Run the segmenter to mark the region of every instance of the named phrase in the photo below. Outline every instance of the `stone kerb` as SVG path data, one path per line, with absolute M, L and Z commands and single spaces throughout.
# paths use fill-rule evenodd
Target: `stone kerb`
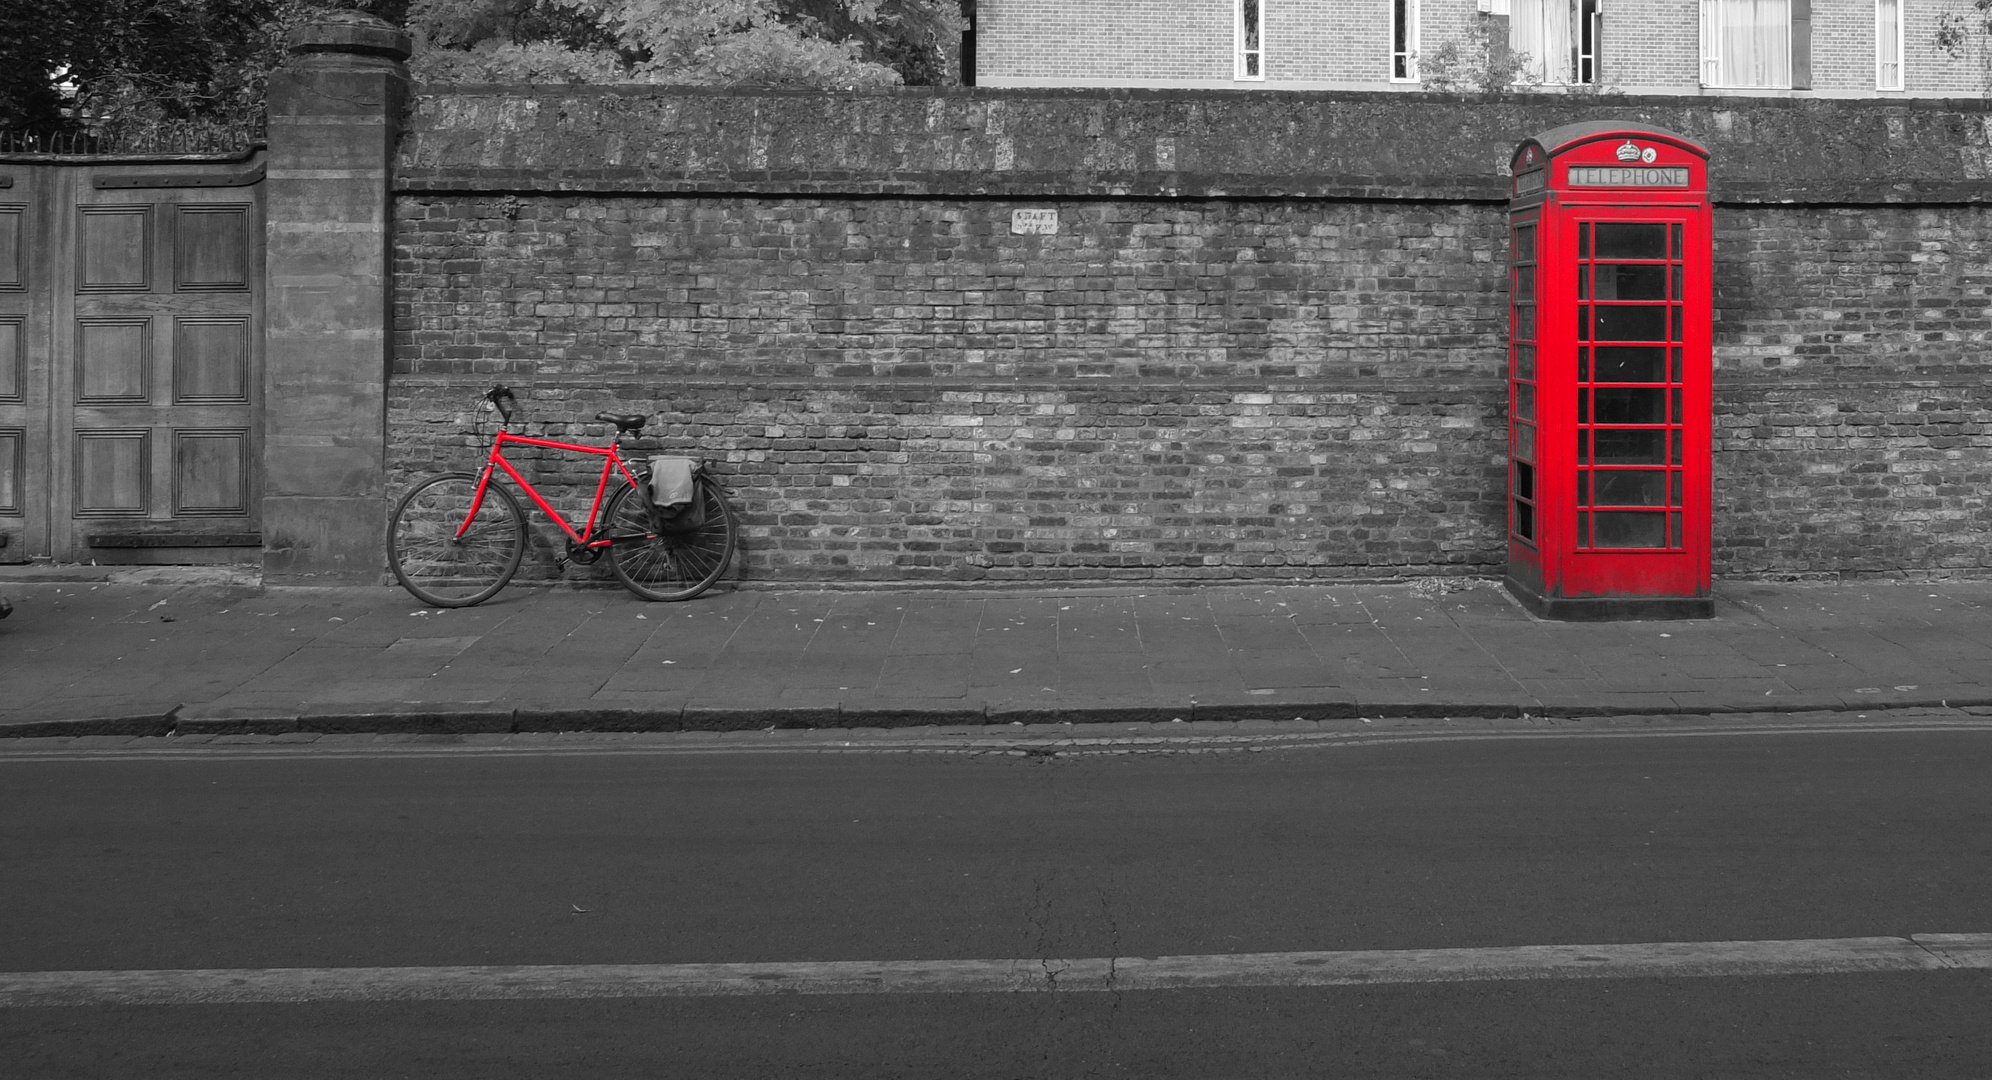
M 383 21 L 355 12 L 336 12 L 297 29 L 290 39 L 291 58 L 271 79 L 269 91 L 268 244 L 269 294 L 265 388 L 266 416 L 265 576 L 271 582 L 364 582 L 378 579 L 382 566 L 386 389 L 390 319 L 390 174 L 397 122 L 406 102 L 409 37 Z

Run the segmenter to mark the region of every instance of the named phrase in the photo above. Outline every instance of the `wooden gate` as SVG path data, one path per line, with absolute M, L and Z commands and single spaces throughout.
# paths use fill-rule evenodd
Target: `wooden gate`
M 0 544 L 0 561 L 188 563 L 248 560 L 261 543 L 259 527 L 264 280 L 261 153 L 237 162 L 0 162 Z

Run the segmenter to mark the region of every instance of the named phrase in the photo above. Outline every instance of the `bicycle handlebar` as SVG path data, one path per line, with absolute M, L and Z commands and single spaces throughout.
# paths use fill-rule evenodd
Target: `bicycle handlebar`
M 516 398 L 508 387 L 501 385 L 496 385 L 482 397 L 487 400 L 500 412 L 502 422 L 509 423 L 517 406 Z

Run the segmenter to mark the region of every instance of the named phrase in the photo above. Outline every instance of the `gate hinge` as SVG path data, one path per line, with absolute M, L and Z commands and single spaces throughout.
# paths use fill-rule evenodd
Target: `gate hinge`
M 238 187 L 251 186 L 263 180 L 265 175 L 265 167 L 262 163 L 230 172 L 184 172 L 134 173 L 96 177 L 94 187 L 99 190 L 145 188 L 186 187 Z

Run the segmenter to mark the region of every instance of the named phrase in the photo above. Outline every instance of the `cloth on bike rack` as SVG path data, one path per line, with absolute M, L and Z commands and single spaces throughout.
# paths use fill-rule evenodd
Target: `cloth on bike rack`
M 691 458 L 672 456 L 656 456 L 649 459 L 649 475 L 651 499 L 659 518 L 660 527 L 677 529 L 694 528 L 703 523 L 703 510 L 695 496 L 694 474 L 696 462 Z

